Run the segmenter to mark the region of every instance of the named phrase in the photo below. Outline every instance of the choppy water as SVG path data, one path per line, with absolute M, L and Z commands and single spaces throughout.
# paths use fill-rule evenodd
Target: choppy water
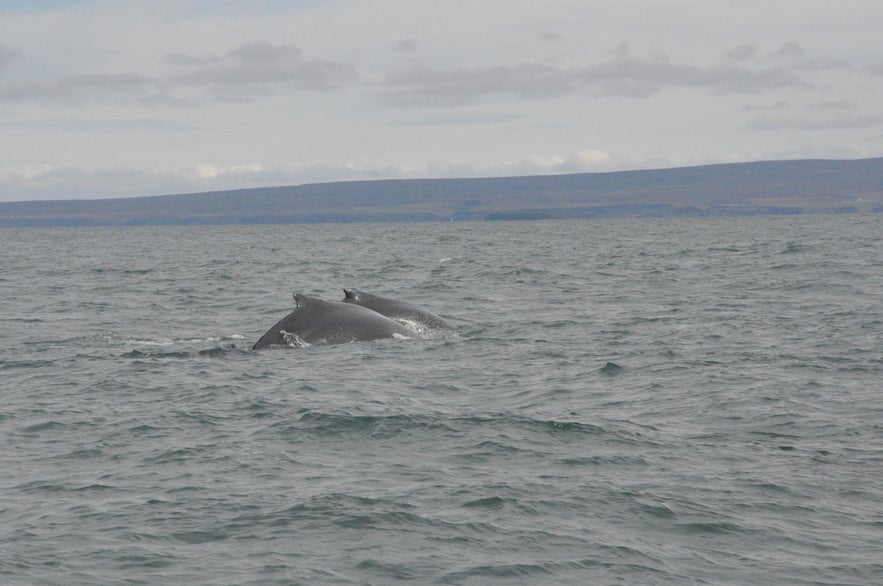
M 0 230 L 0 583 L 22 584 L 879 584 L 883 575 L 883 215 L 743 219 L 103 229 Z M 455 331 L 422 339 L 251 352 L 252 343 L 291 308 L 291 290 L 338 300 L 345 286 L 416 302 L 456 324 Z

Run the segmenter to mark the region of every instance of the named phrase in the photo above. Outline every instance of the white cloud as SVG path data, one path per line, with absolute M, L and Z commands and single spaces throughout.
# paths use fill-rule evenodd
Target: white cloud
M 250 164 L 226 166 L 219 166 L 209 163 L 198 164 L 195 170 L 196 174 L 204 179 L 213 180 L 221 176 L 239 176 L 253 174 L 260 174 L 263 170 L 263 165 L 257 161 Z

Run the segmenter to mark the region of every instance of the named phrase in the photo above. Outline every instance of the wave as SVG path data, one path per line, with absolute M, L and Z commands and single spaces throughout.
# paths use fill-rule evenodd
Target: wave
M 459 416 L 443 413 L 421 414 L 370 414 L 336 413 L 317 410 L 305 410 L 297 420 L 276 421 L 260 433 L 299 436 L 305 432 L 326 437 L 349 437 L 353 435 L 368 438 L 387 438 L 402 434 L 424 434 L 446 436 L 457 435 L 464 438 L 475 437 L 481 439 L 471 446 L 470 453 L 477 451 L 523 450 L 530 446 L 544 446 L 549 442 L 568 443 L 590 439 L 632 444 L 656 445 L 648 435 L 656 431 L 652 427 L 636 425 L 630 422 L 606 420 L 595 423 L 566 420 L 537 418 L 505 412 L 478 416 Z

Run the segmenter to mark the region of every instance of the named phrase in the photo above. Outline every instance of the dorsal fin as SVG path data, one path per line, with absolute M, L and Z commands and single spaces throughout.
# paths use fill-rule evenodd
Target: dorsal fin
M 295 292 L 293 292 L 292 295 L 295 302 L 297 308 L 299 308 L 310 302 L 314 300 L 314 298 Z

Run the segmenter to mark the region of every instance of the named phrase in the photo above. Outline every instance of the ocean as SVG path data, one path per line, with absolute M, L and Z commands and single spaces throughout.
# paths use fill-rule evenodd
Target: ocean
M 196 585 L 331 584 L 881 584 L 883 574 L 883 215 L 854 214 L 745 218 L 127 228 L 0 229 L 0 583 L 53 585 L 180 584 Z M 339 301 L 346 286 L 419 304 L 451 322 L 455 328 L 412 339 L 252 351 L 253 342 L 293 308 L 292 291 Z

